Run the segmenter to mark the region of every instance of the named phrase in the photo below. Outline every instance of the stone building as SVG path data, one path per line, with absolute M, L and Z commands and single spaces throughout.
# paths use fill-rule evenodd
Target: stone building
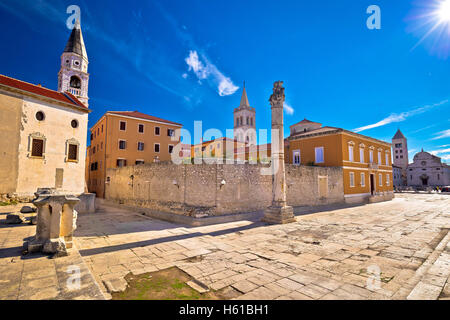
M 401 184 L 398 186 L 406 186 L 407 183 L 406 172 L 409 163 L 408 150 L 407 140 L 406 138 L 398 128 L 398 130 L 395 135 L 392 139 L 393 159 L 393 164 L 397 167 L 401 168 Z
M 400 187 L 404 186 L 403 175 L 403 170 L 402 168 L 395 165 L 393 165 L 393 175 L 394 187 Z
M 323 126 L 319 123 L 313 122 L 305 119 L 291 127 L 291 134 L 287 139 L 289 143 L 285 148 L 286 160 L 289 164 L 300 165 L 310 165 L 324 167 L 342 167 L 344 193 L 346 202 L 354 202 L 391 200 L 393 196 L 393 185 L 391 155 L 391 144 L 386 142 L 339 128 Z M 325 188 L 328 183 L 325 176 L 322 180 Z
M 2 128 L 2 138 L 0 142 L 2 153 L 0 160 L 0 195 L 6 195 L 28 199 L 33 196 L 38 188 L 56 188 L 60 191 L 78 195 L 85 192 L 85 181 L 84 177 L 88 115 L 90 111 L 86 105 L 65 87 L 57 91 L 49 89 L 2 75 L 0 75 L 0 116 Z M 73 60 L 78 56 L 74 48 L 81 48 L 86 53 L 78 23 L 78 29 L 74 30 L 80 37 L 71 37 L 63 55 L 71 55 Z M 87 99 L 87 84 L 84 91 Z
M 407 180 L 408 186 L 419 187 L 425 187 L 446 186 L 450 185 L 450 166 L 442 162 L 440 158 L 422 150 L 421 152 L 417 153 L 414 157 L 413 163 L 409 164 L 407 168 Z
M 176 129 L 182 128 L 181 124 L 152 116 L 136 111 L 126 111 L 120 112 L 112 111 L 108 111 L 91 127 L 89 153 L 87 157 L 86 170 L 87 185 L 90 192 L 97 194 L 97 197 L 104 197 L 104 189 L 106 170 L 112 168 L 136 165 L 147 163 L 166 161 L 171 160 L 171 154 L 179 142 L 172 139 Z
M 251 107 L 249 103 L 245 86 L 245 82 L 239 107 L 234 110 L 234 137 L 238 142 L 242 142 L 248 144 L 255 145 L 257 137 L 256 132 L 256 126 L 255 117 L 256 113 L 255 108 Z

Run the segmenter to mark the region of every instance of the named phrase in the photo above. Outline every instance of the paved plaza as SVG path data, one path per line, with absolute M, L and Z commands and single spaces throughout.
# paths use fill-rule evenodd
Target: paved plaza
M 321 212 L 297 214 L 295 223 L 284 225 L 266 225 L 257 219 L 202 227 L 190 227 L 157 220 L 143 216 L 139 213 L 102 205 L 95 214 L 79 215 L 75 241 L 77 249 L 69 257 L 53 259 L 33 255 L 21 257 L 22 240 L 34 234 L 35 225 L 12 226 L 0 225 L 0 299 L 47 299 L 88 298 L 93 299 L 110 298 L 110 293 L 126 287 L 125 276 L 130 273 L 138 275 L 176 266 L 213 290 L 220 290 L 228 295 L 230 299 L 293 299 L 298 300 L 321 299 L 450 299 L 450 234 L 450 199 L 449 195 L 425 194 L 399 194 L 393 201 L 345 208 L 322 208 Z M 79 265 L 83 276 L 80 289 L 70 293 L 64 286 L 68 276 L 66 267 L 74 264 Z M 0 212 L 0 221 L 5 218 Z

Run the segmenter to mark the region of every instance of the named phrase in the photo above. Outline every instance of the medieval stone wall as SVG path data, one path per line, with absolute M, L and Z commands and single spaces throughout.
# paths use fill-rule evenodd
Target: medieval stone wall
M 166 212 L 195 217 L 214 216 L 227 214 L 260 211 L 270 206 L 272 199 L 272 176 L 261 175 L 260 170 L 264 165 L 237 164 L 233 165 L 175 165 L 171 163 L 154 163 L 107 170 L 106 199 L 119 203 L 131 206 L 139 206 L 157 211 Z M 344 202 L 342 168 L 326 167 L 315 167 L 286 165 L 287 187 L 287 204 L 296 207 Z

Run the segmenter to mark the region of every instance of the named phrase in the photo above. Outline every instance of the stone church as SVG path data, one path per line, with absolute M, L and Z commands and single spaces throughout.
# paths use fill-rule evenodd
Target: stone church
M 0 74 L 0 115 L 2 130 L 0 166 L 0 198 L 12 198 L 27 199 L 32 198 L 38 188 L 55 188 L 62 192 L 68 193 L 79 196 L 85 192 L 85 181 L 84 177 L 88 120 L 88 114 L 92 111 L 88 110 L 88 59 L 79 21 L 77 22 L 71 33 L 69 40 L 61 57 L 61 67 L 58 77 L 58 90 L 56 91 L 6 76 Z
M 409 164 L 407 170 L 407 180 L 408 186 L 419 187 L 427 187 L 446 186 L 450 185 L 450 166 L 442 162 L 440 158 L 423 150 L 414 156 L 413 163 Z

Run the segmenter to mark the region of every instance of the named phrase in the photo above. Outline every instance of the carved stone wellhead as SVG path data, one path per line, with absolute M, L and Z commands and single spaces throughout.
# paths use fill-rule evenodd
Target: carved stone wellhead
M 39 189 L 35 194 L 37 198 L 32 202 L 37 208 L 37 219 L 36 234 L 33 240 L 26 243 L 25 247 L 25 251 L 29 253 L 43 251 L 41 252 L 52 254 L 57 254 L 57 256 L 63 256 L 67 255 L 67 249 L 73 248 L 73 233 L 76 228 L 77 213 L 74 209 L 75 205 L 81 200 L 71 195 L 60 194 L 53 189 Z

